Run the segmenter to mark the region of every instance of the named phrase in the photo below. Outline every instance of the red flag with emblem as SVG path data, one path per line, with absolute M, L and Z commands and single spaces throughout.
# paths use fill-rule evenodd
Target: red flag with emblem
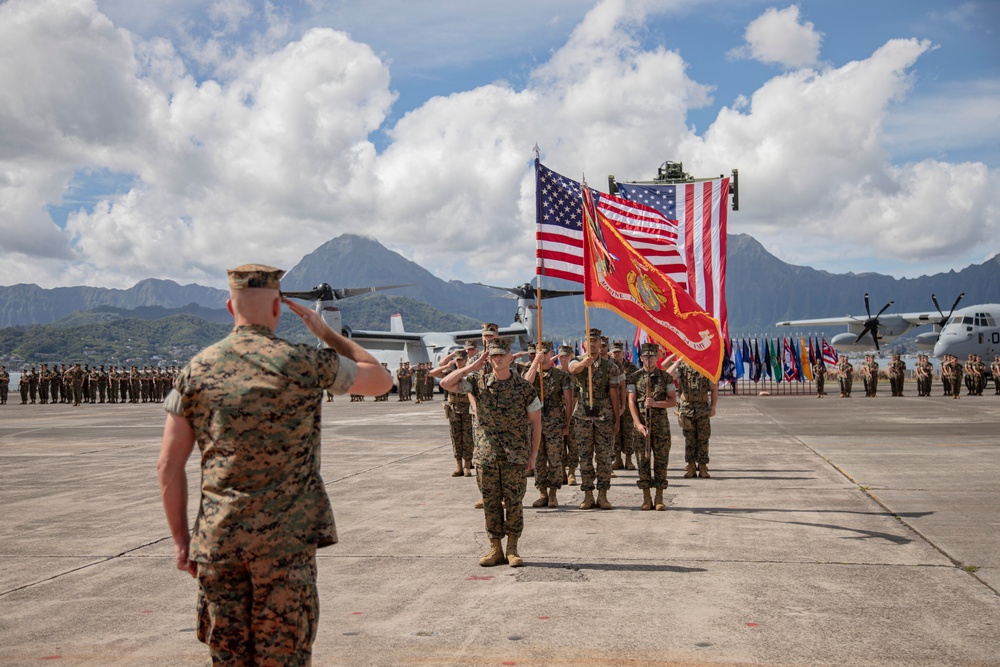
M 655 267 L 631 246 L 609 222 L 595 204 L 590 189 L 582 186 L 584 239 L 583 252 L 585 301 L 587 305 L 611 310 L 644 330 L 659 343 L 675 353 L 713 382 L 717 382 L 721 374 L 724 350 L 719 321 L 707 313 L 685 290 Z

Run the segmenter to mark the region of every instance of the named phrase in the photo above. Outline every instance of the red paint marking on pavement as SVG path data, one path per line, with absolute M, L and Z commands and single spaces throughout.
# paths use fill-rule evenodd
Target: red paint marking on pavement
M 548 616 L 537 616 L 538 620 L 548 620 L 551 618 Z
M 43 656 L 39 658 L 42 660 L 49 660 L 62 659 L 62 655 L 52 655 L 50 656 Z
M 138 613 L 143 614 L 150 614 L 154 612 L 151 610 L 142 610 Z
M 492 575 L 478 576 L 480 575 L 473 575 L 466 578 L 467 580 L 474 581 L 487 581 L 491 580 L 496 577 Z
M 747 625 L 745 626 L 753 628 L 754 627 L 758 627 L 758 623 L 749 622 L 745 624 Z
M 504 661 L 506 662 L 502 662 L 501 665 L 508 666 L 512 666 L 517 664 L 516 662 L 510 661 Z
M 363 613 L 364 612 L 356 611 L 351 613 L 353 614 L 351 615 L 362 615 Z

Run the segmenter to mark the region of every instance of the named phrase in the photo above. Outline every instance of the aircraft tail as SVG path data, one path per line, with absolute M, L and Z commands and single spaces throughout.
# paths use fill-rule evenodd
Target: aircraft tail
M 401 314 L 397 313 L 392 316 L 390 320 L 390 332 L 395 333 L 405 333 L 404 327 L 402 319 Z

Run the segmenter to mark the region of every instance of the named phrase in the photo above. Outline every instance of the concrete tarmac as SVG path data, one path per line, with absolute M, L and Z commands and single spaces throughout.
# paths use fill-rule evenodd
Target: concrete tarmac
M 678 665 L 1000 665 L 1000 397 L 831 397 L 723 397 L 712 428 L 710 479 L 683 479 L 683 439 L 673 417 L 667 512 L 641 512 L 635 471 L 618 471 L 609 495 L 614 511 L 579 510 L 580 487 L 563 487 L 558 510 L 529 508 L 537 494 L 529 478 L 521 549 L 525 568 L 477 566 L 488 544 L 474 478 L 450 478 L 454 465 L 441 404 L 349 402 L 347 398 L 323 405 L 323 474 L 335 510 L 341 543 L 319 551 L 320 626 L 313 665 L 655 666 Z M 209 654 L 195 636 L 196 582 L 176 569 L 154 471 L 164 419 L 162 405 L 8 405 L 0 407 L 0 665 L 205 665 Z M 197 507 L 197 456 L 188 464 L 192 520 Z

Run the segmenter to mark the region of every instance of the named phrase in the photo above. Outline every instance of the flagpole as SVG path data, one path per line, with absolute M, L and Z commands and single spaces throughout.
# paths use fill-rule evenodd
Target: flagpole
M 536 290 L 536 307 L 538 315 L 538 334 L 536 342 L 536 355 L 542 354 L 542 349 L 541 347 L 543 338 L 542 331 L 542 299 L 541 295 L 542 275 L 538 274 L 538 287 Z M 539 362 L 539 370 L 538 374 L 539 380 L 539 399 L 543 405 L 545 400 L 544 383 L 544 370 L 541 366 L 541 362 Z
M 585 302 L 585 328 L 586 326 L 585 338 L 587 347 L 586 351 L 588 356 L 592 356 L 592 352 L 590 344 L 591 339 L 590 334 L 589 309 Z M 589 406 L 591 413 L 594 405 L 593 394 L 593 370 L 592 372 L 593 362 L 588 367 L 588 394 Z

